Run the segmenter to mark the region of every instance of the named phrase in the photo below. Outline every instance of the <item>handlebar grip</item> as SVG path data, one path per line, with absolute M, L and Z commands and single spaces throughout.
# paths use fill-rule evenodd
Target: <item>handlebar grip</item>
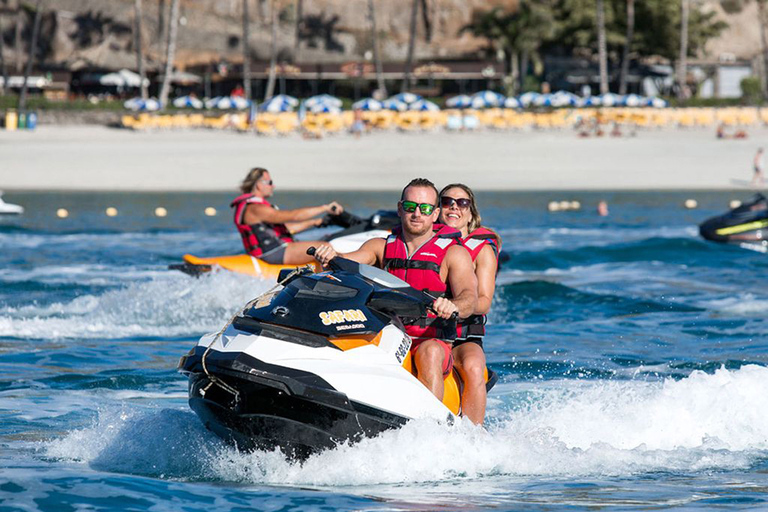
M 310 256 L 314 256 L 316 251 L 316 249 L 313 245 L 312 247 L 310 247 L 306 250 L 306 254 Z

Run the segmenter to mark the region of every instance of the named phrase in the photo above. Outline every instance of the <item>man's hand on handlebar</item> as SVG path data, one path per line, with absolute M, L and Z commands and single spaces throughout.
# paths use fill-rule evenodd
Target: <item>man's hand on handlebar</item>
M 432 308 L 437 316 L 444 319 L 451 319 L 454 315 L 458 316 L 458 308 L 452 302 L 447 299 L 443 297 L 439 297 L 433 302 Z
M 314 256 L 315 260 L 319 262 L 325 267 L 328 265 L 329 261 L 338 255 L 338 254 L 331 245 L 321 245 L 315 249 L 313 256 Z

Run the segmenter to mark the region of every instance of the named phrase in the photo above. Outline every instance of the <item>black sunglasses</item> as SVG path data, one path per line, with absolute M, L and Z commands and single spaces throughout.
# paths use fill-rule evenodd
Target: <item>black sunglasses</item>
M 268 185 L 273 185 L 273 180 L 269 179 L 271 180 L 260 180 L 257 182 L 262 183 Z
M 472 203 L 471 199 L 465 198 L 461 198 L 457 199 L 447 196 L 441 196 L 441 206 L 445 208 L 451 207 L 454 203 L 461 209 L 466 209 L 470 207 Z

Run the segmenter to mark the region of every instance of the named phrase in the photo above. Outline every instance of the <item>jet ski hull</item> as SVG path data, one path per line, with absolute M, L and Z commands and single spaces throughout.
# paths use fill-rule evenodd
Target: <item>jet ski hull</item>
M 768 239 L 768 203 L 763 195 L 759 194 L 752 201 L 731 210 L 725 214 L 708 219 L 699 225 L 700 235 L 707 240 L 723 243 L 735 244 L 750 247 L 765 247 Z
M 207 428 L 225 440 L 245 450 L 280 448 L 286 455 L 298 458 L 305 458 L 312 453 L 337 446 L 345 442 L 354 442 L 403 425 L 408 419 L 352 401 L 315 375 L 282 367 L 276 368 L 242 354 L 234 356 L 216 354 L 205 365 L 215 379 L 222 380 L 229 389 L 216 385 L 202 370 L 189 373 L 189 404 Z M 183 367 L 203 369 L 199 362 L 204 351 L 199 346 L 195 354 L 188 357 Z M 248 373 L 233 369 L 245 365 L 249 368 Z

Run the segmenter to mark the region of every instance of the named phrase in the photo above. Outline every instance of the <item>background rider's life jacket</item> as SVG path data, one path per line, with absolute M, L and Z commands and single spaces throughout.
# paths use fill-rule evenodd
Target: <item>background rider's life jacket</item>
M 501 248 L 498 236 L 492 231 L 483 227 L 479 227 L 462 239 L 462 243 L 469 253 L 474 263 L 482 250 L 486 245 L 492 246 L 497 262 Z M 463 340 L 469 338 L 483 338 L 485 331 L 486 315 L 472 315 L 467 318 L 460 321 L 457 325 L 457 340 Z
M 414 254 L 409 256 L 401 230 L 393 230 L 393 234 L 387 237 L 383 260 L 383 268 L 395 276 L 403 280 L 416 289 L 424 291 L 435 297 L 449 295 L 447 284 L 440 279 L 440 267 L 447 251 L 450 247 L 459 243 L 460 232 L 447 226 L 435 224 L 433 237 L 416 250 Z M 455 332 L 451 329 L 445 328 L 443 320 L 430 313 L 428 318 L 415 321 L 405 326 L 407 334 L 415 338 L 435 338 L 445 340 L 451 340 L 455 338 Z
M 253 203 L 266 205 L 277 209 L 277 207 L 269 203 L 266 199 L 258 197 L 252 194 L 243 194 L 235 199 L 230 206 L 235 208 L 234 221 L 242 239 L 246 252 L 251 255 L 257 257 L 287 243 L 295 241 L 286 226 L 282 224 L 272 224 L 264 222 L 250 225 L 244 222 L 244 215 L 246 207 Z

